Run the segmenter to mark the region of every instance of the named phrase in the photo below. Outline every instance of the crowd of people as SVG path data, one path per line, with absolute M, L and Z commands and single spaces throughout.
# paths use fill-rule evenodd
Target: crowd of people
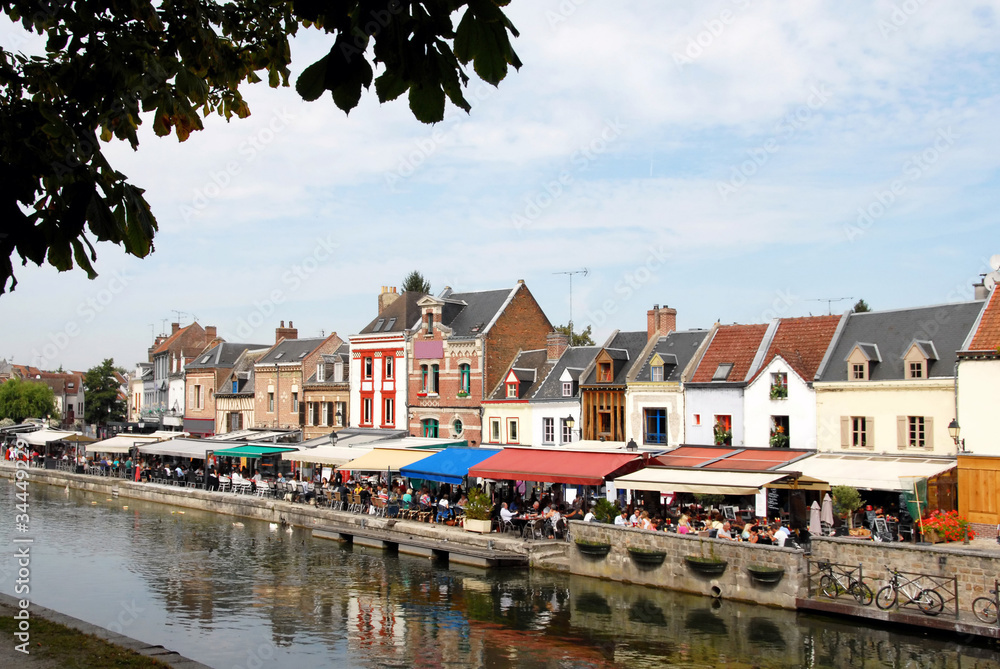
M 651 517 L 649 511 L 629 505 L 615 518 L 614 523 L 619 526 L 633 527 L 653 531 L 667 531 L 682 534 L 694 534 L 707 533 L 708 537 L 768 545 L 784 546 L 808 542 L 807 531 L 803 528 L 790 529 L 780 518 L 776 518 L 770 523 L 764 518 L 745 520 L 725 518 L 719 510 L 706 511 L 694 505 L 678 508 L 672 515 L 668 509 L 667 514 Z

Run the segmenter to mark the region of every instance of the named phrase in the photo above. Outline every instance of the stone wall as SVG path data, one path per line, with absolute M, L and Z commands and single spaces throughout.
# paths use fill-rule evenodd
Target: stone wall
M 602 557 L 584 555 L 575 544 L 569 552 L 569 571 L 574 574 L 657 587 L 793 609 L 796 598 L 806 591 L 807 563 L 801 550 L 619 527 L 613 525 L 570 521 L 573 542 L 605 542 L 611 545 L 610 553 Z M 716 557 L 728 561 L 725 572 L 717 576 L 705 576 L 693 570 L 685 561 L 686 556 Z M 746 569 L 751 565 L 785 568 L 784 577 L 777 584 L 763 584 L 752 578 Z M 650 551 L 662 551 L 667 555 L 660 566 L 639 565 L 629 552 L 628 547 Z
M 1000 552 L 986 553 L 980 550 L 963 549 L 961 544 L 937 545 L 920 545 L 904 543 L 876 543 L 869 540 L 838 538 L 812 537 L 812 559 L 851 565 L 861 564 L 866 580 L 871 578 L 872 588 L 876 591 L 883 586 L 886 576 L 886 565 L 908 572 L 948 577 L 957 577 L 960 609 L 967 610 L 973 598 L 986 594 L 993 587 L 994 579 L 1000 577 Z

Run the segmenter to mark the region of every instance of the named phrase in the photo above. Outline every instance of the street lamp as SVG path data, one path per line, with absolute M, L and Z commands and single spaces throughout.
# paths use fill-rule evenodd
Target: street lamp
M 954 441 L 959 452 L 965 452 L 965 448 L 964 439 L 960 439 L 960 427 L 957 418 L 951 421 L 948 426 L 948 432 L 950 436 Z
M 572 442 L 572 437 L 573 429 L 575 425 L 575 420 L 571 414 L 564 419 L 565 424 L 569 428 L 570 432 L 570 442 Z

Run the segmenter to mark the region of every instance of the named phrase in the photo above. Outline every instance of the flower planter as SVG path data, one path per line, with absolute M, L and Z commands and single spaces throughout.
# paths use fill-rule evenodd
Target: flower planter
M 753 580 L 762 583 L 778 583 L 783 577 L 785 570 L 783 567 L 774 567 L 758 565 L 750 565 L 747 569 Z
M 490 533 L 492 528 L 492 520 L 478 520 L 466 518 L 464 521 L 464 527 L 467 531 L 481 533 Z
M 688 566 L 694 571 L 706 575 L 719 575 L 724 572 L 728 563 L 726 560 L 715 558 L 707 558 L 699 556 L 686 556 L 685 560 Z
M 664 562 L 666 554 L 664 551 L 659 551 L 644 549 L 629 547 L 628 551 L 632 559 L 636 564 L 646 566 L 659 566 Z
M 595 542 L 588 542 L 577 540 L 575 543 L 577 548 L 580 552 L 582 554 L 589 557 L 604 557 L 610 552 L 611 546 L 609 543 Z

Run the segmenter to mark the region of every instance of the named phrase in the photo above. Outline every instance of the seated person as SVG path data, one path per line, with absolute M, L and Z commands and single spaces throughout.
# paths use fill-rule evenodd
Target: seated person
M 772 528 L 772 535 L 775 545 L 783 547 L 787 539 L 790 535 L 790 532 L 787 527 L 781 524 L 776 524 Z
M 436 519 L 439 523 L 445 521 L 451 518 L 451 511 L 447 495 L 442 495 L 437 504 L 437 512 Z
M 509 510 L 507 501 L 501 504 L 501 508 L 499 513 L 501 520 L 506 521 L 504 522 L 510 521 L 517 515 Z

